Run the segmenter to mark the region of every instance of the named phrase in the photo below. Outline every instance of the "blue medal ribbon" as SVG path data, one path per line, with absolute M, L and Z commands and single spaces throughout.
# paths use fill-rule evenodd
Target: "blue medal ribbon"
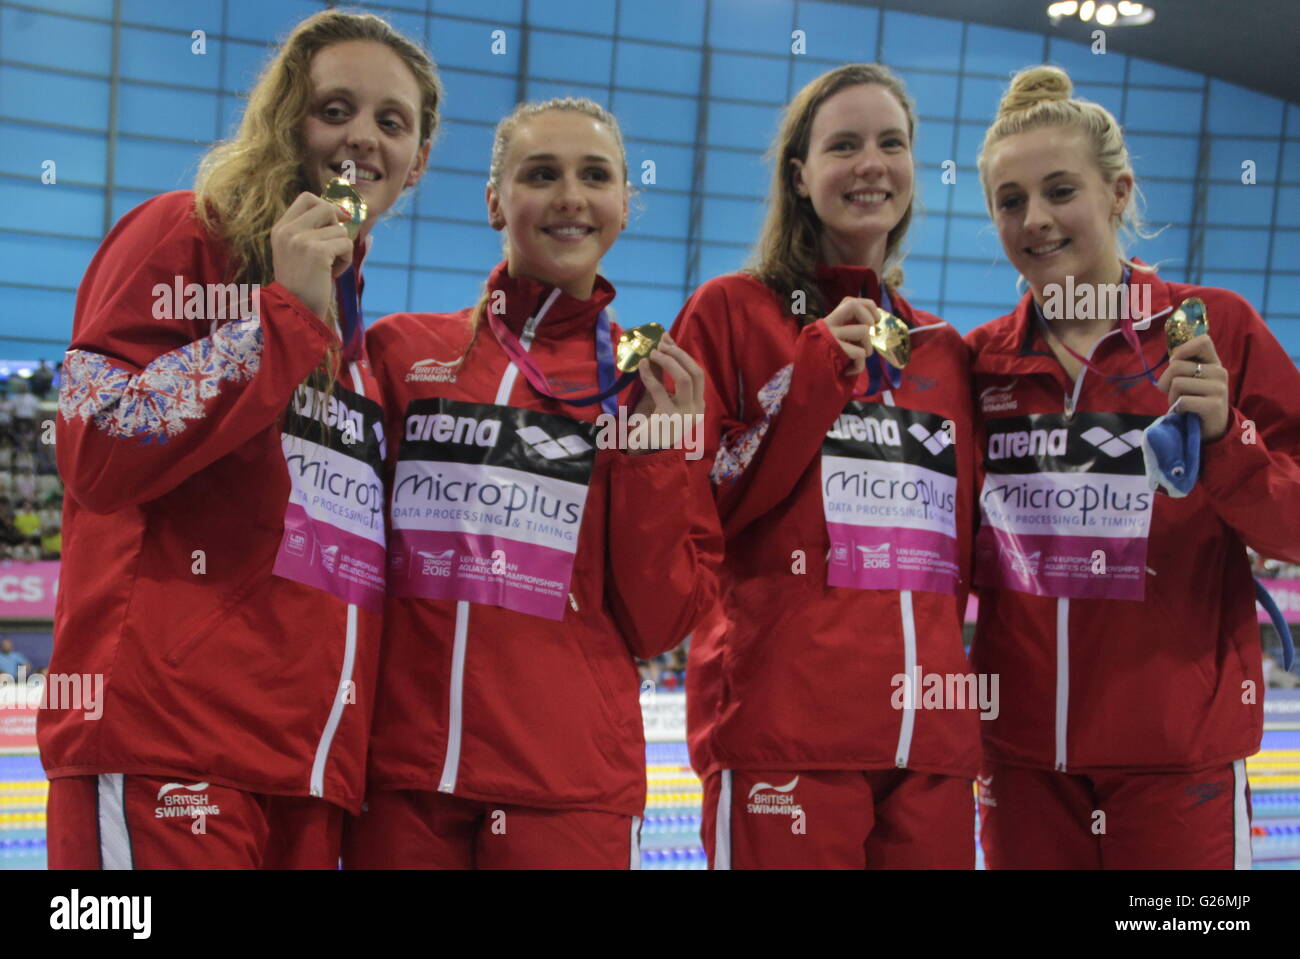
M 343 346 L 342 354 L 345 361 L 352 361 L 360 357 L 363 331 L 358 284 L 355 265 L 350 265 L 336 280 L 337 298 L 339 304 L 341 335 Z

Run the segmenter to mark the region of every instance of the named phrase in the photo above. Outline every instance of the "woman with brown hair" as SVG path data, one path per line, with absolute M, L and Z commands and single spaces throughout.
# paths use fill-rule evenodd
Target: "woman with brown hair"
M 973 458 L 967 351 L 953 328 L 908 304 L 899 293 L 901 245 L 913 212 L 915 112 L 901 83 L 881 65 L 853 63 L 809 82 L 787 108 L 772 152 L 775 165 L 767 219 L 750 269 L 708 281 L 689 299 L 675 326 L 678 342 L 698 358 L 712 381 L 706 435 L 718 448 L 711 475 L 726 540 L 721 609 L 692 639 L 687 677 L 688 731 L 693 764 L 704 782 L 704 838 L 713 868 L 826 867 L 855 868 L 974 867 L 972 779 L 978 767 L 977 697 L 961 645 L 962 611 L 967 590 Z M 905 323 L 911 356 L 875 351 L 869 331 L 884 309 Z

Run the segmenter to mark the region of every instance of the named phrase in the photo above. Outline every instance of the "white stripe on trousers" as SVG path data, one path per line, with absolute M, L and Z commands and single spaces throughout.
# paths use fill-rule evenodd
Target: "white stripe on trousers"
M 720 793 L 716 812 L 713 865 L 713 870 L 728 870 L 732 868 L 731 832 L 732 770 L 720 770 Z
M 640 834 L 640 830 L 642 821 L 641 817 L 633 816 L 631 823 L 630 850 L 629 870 L 641 870 Z
M 1247 786 L 1246 765 L 1244 760 L 1238 760 L 1233 762 L 1234 786 L 1234 870 L 1251 870 L 1253 865 L 1249 811 L 1247 796 Z
M 98 779 L 98 826 L 101 866 L 105 870 L 133 870 L 133 860 L 129 833 L 125 817 L 125 774 L 99 774 Z

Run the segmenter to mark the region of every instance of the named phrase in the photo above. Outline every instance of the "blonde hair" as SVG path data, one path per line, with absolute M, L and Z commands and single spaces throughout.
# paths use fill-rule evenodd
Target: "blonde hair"
M 806 293 L 809 315 L 800 319 L 806 322 L 828 311 L 816 281 L 816 268 L 819 260 L 822 225 L 810 199 L 797 195 L 791 159 L 806 161 L 810 150 L 812 126 L 818 109 L 828 98 L 850 86 L 877 84 L 884 87 L 899 103 L 906 115 L 910 153 L 917 123 L 915 108 L 901 80 L 882 64 L 847 64 L 821 75 L 803 87 L 784 110 L 778 134 L 769 151 L 774 167 L 765 221 L 745 272 L 755 277 L 781 296 L 788 309 L 795 291 Z M 887 236 L 883 285 L 896 289 L 903 281 L 901 245 L 911 221 L 916 200 L 915 189 L 904 216 Z
M 201 161 L 194 188 L 196 217 L 206 228 L 223 239 L 231 251 L 236 281 L 268 285 L 275 278 L 269 231 L 300 193 L 312 189 L 303 167 L 305 147 L 301 130 L 314 96 L 310 70 L 315 53 L 335 43 L 364 40 L 385 44 L 410 68 L 420 90 L 419 141 L 422 146 L 436 136 L 443 93 L 435 64 L 425 51 L 378 16 L 326 10 L 306 18 L 295 27 L 262 72 L 251 92 L 236 135 L 213 146 Z M 339 352 L 331 348 L 318 371 L 332 388 Z
M 993 203 L 988 178 L 988 156 L 992 148 L 1007 137 L 1044 127 L 1060 127 L 1079 130 L 1086 136 L 1097 168 L 1106 184 L 1111 186 L 1124 173 L 1134 178 L 1132 194 L 1116 228 L 1117 246 L 1121 262 L 1128 267 L 1154 273 L 1155 267 L 1136 264 L 1126 255 L 1124 237 L 1151 238 L 1157 233 L 1148 230 L 1138 207 L 1145 204 L 1136 181 L 1121 126 L 1106 108 L 1094 102 L 1072 97 L 1073 87 L 1067 72 L 1055 66 L 1041 65 L 1023 69 L 1015 75 L 1008 90 L 1000 101 L 997 117 L 987 130 L 977 161 L 988 210 L 993 217 Z
M 511 113 L 499 121 L 495 129 L 488 174 L 488 185 L 498 193 L 501 189 L 511 139 L 523 123 L 549 111 L 563 111 L 579 113 L 597 120 L 609 128 L 617 144 L 621 161 L 623 184 L 627 183 L 627 165 L 626 150 L 620 126 L 612 113 L 589 98 L 565 97 L 518 104 Z M 470 316 L 471 339 L 460 362 L 466 359 L 476 343 L 490 296 L 487 281 Z M 509 250 L 508 236 L 503 235 L 503 255 L 508 258 Z

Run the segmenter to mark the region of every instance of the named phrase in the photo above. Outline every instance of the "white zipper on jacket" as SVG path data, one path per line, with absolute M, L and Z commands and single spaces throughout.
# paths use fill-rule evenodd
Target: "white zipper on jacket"
M 1069 597 L 1061 597 L 1057 600 L 1055 737 L 1055 769 L 1062 772 L 1066 771 L 1069 685 Z
M 310 795 L 321 799 L 324 795 L 324 775 L 332 743 L 341 720 L 346 701 L 345 695 L 352 680 L 355 661 L 357 640 L 357 606 L 350 603 L 347 608 L 344 659 L 332 707 L 317 747 L 310 780 Z M 365 396 L 363 379 L 356 362 L 350 364 L 355 391 L 361 396 Z
M 896 768 L 905 768 L 908 763 L 914 728 L 917 703 L 914 696 L 917 670 L 917 645 L 912 590 L 901 590 L 899 595 L 903 634 L 906 684 L 902 719 L 895 759 Z M 882 395 L 886 406 L 892 407 L 896 405 L 891 390 L 885 390 Z
M 457 601 L 449 708 L 449 733 L 444 764 L 440 777 L 438 792 L 453 793 L 457 784 L 463 728 L 463 689 L 470 609 L 470 601 Z M 553 290 L 535 316 L 526 321 L 520 340 L 521 347 L 526 351 L 530 349 L 537 328 L 561 292 L 558 287 Z M 498 405 L 507 405 L 519 371 L 513 362 L 508 361 L 494 401 Z
M 1069 683 L 1069 599 L 1061 596 L 1057 603 L 1056 656 L 1057 665 L 1055 719 L 1055 770 L 1065 772 L 1067 767 L 1067 747 Z M 1077 402 L 1088 367 L 1083 364 L 1074 382 L 1073 391 L 1064 395 L 1064 410 L 1067 421 L 1072 420 L 1077 410 Z M 1134 330 L 1145 330 L 1149 328 L 1153 320 L 1173 310 L 1172 306 L 1143 319 L 1134 320 L 1133 326 Z M 1099 338 L 1090 349 L 1087 359 L 1091 361 L 1097 348 L 1104 340 L 1122 331 L 1117 326 Z

